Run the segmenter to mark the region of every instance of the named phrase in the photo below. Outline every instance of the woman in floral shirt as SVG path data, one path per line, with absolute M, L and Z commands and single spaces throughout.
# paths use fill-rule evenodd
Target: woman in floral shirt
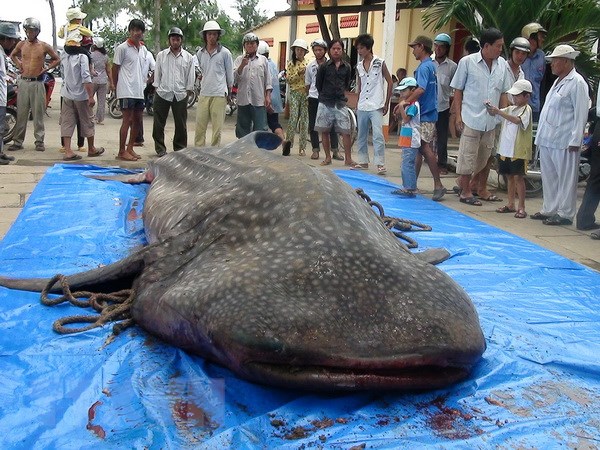
M 308 131 L 308 105 L 307 94 L 305 84 L 305 74 L 307 63 L 305 56 L 308 52 L 308 44 L 302 39 L 296 39 L 291 47 L 292 53 L 292 59 L 287 63 L 286 72 L 288 87 L 288 101 L 290 108 L 290 118 L 287 129 L 286 139 L 293 144 L 296 128 L 299 133 L 299 156 L 305 156 Z

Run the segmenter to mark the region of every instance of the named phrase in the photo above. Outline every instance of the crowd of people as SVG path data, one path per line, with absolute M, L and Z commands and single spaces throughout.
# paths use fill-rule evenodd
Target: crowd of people
M 78 148 L 86 137 L 88 157 L 100 156 L 105 150 L 94 145 L 95 125 L 103 125 L 107 92 L 115 90 L 123 114 L 119 137 L 118 160 L 135 161 L 141 158 L 133 149 L 143 142 L 144 91 L 151 85 L 155 91 L 153 98 L 154 118 L 152 135 L 157 156 L 166 155 L 165 126 L 171 110 L 175 127 L 172 149 L 176 151 L 187 147 L 187 101 L 197 77 L 201 78 L 194 145 L 205 147 L 209 122 L 212 129 L 211 146 L 220 146 L 226 108 L 236 85 L 238 111 L 235 132 L 238 139 L 256 130 L 270 130 L 282 138 L 282 155 L 287 156 L 296 144 L 299 156 L 305 156 L 310 142 L 312 159 L 320 159 L 320 146 L 324 151 L 323 167 L 332 164 L 332 159 L 344 160 L 345 165 L 354 170 L 369 169 L 368 135 L 371 131 L 377 174 L 386 175 L 383 121 L 389 110 L 397 124 L 403 159 L 401 170 L 403 187 L 393 192 L 404 197 L 415 197 L 422 160 L 426 161 L 434 181 L 433 200 L 438 201 L 447 193 L 440 176 L 448 173 L 447 142 L 450 128 L 460 134 L 455 191 L 463 204 L 474 206 L 501 199 L 488 191 L 487 178 L 494 159 L 499 158 L 499 172 L 508 178 L 508 201 L 496 211 L 526 218 L 524 178 L 532 152 L 533 124 L 537 124 L 535 143 L 539 150 L 543 187 L 543 209 L 530 216 L 546 225 L 571 225 L 576 216 L 577 173 L 589 102 L 588 85 L 574 67 L 579 52 L 567 44 L 557 45 L 547 57 L 543 49 L 547 31 L 537 22 L 524 25 L 521 36 L 509 43 L 507 60 L 502 57 L 505 41 L 501 31 L 490 27 L 464 44 L 464 55 L 456 62 L 450 58 L 451 36 L 442 32 L 433 38 L 419 34 L 408 45 L 419 64 L 412 77 L 400 68 L 393 77 L 384 60 L 373 53 L 374 37 L 365 33 L 353 40 L 359 58 L 355 69 L 346 60 L 343 40 L 314 40 L 310 46 L 304 39 L 296 39 L 291 46 L 291 56 L 286 65 L 287 85 L 285 101 L 290 113 L 286 132 L 278 119 L 283 110 L 275 64 L 269 58 L 269 46 L 252 32 L 242 37 L 243 53 L 235 59 L 220 41 L 224 31 L 214 19 L 206 22 L 202 30 L 204 44 L 194 56 L 183 48 L 184 34 L 177 26 L 168 31 L 168 47 L 157 54 L 156 61 L 143 43 L 145 24 L 137 18 L 129 22 L 127 39 L 116 47 L 111 66 L 101 37 L 92 41 L 92 32 L 81 24 L 86 15 L 78 7 L 67 10 L 67 23 L 59 30 L 65 40 L 65 52 L 59 57 L 51 46 L 39 40 L 40 22 L 30 17 L 22 23 L 27 38 L 21 42 L 16 25 L 0 23 L 0 132 L 4 125 L 6 102 L 5 59 L 9 56 L 20 72 L 16 130 L 9 151 L 22 150 L 30 113 L 33 120 L 35 150 L 45 151 L 43 115 L 46 107 L 43 74 L 61 63 L 63 76 L 60 123 L 65 161 L 82 159 L 71 149 L 73 130 L 78 129 Z M 591 146 L 592 175 L 577 221 L 578 229 L 591 230 L 600 227 L 594 216 L 599 199 L 597 157 L 600 131 L 595 131 Z M 356 72 L 357 161 L 352 158 L 351 124 L 347 109 L 347 95 Z M 555 81 L 542 102 L 541 85 L 548 61 Z M 7 164 L 14 158 L 5 154 L 0 142 L 0 164 Z M 339 154 L 339 135 L 344 152 Z M 392 104 L 393 92 L 399 100 Z

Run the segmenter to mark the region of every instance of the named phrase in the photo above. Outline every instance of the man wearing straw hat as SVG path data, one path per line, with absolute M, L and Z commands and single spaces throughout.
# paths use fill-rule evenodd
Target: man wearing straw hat
M 535 143 L 539 149 L 543 190 L 543 205 L 541 211 L 530 217 L 536 220 L 542 220 L 545 225 L 570 225 L 576 213 L 578 170 L 581 146 L 588 112 L 589 96 L 587 83 L 575 69 L 575 59 L 581 53 L 569 45 L 563 44 L 557 46 L 547 58 L 550 62 L 552 73 L 558 77 L 547 94 L 540 116 Z

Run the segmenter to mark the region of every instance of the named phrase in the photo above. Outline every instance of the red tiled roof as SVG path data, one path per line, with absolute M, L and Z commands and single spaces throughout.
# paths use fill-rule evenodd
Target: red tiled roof
M 318 22 L 311 22 L 313 23 L 308 23 L 306 26 L 306 34 L 317 33 L 318 33 L 320 29 L 319 24 Z
M 340 18 L 340 28 L 353 28 L 358 26 L 358 21 L 359 17 L 357 13 L 356 15 L 354 15 L 344 16 Z

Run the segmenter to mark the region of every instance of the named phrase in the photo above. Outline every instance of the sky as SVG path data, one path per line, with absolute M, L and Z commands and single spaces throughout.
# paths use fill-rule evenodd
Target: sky
M 28 17 L 34 17 L 40 20 L 42 29 L 39 38 L 44 41 L 52 44 L 52 24 L 48 2 L 47 0 L 2 0 L 2 6 L 0 9 L 0 20 L 9 20 L 22 21 Z M 289 9 L 286 0 L 260 0 L 259 4 L 259 8 L 266 11 L 268 16 L 272 16 L 274 11 Z M 57 27 L 66 22 L 65 14 L 67 9 L 72 6 L 73 0 L 54 0 L 55 11 L 56 15 Z M 239 15 L 233 6 L 236 2 L 233 0 L 219 0 L 219 6 L 227 12 L 234 18 L 239 19 Z M 123 17 L 123 25 L 128 24 L 128 17 Z M 62 44 L 62 40 L 59 39 L 57 43 Z

